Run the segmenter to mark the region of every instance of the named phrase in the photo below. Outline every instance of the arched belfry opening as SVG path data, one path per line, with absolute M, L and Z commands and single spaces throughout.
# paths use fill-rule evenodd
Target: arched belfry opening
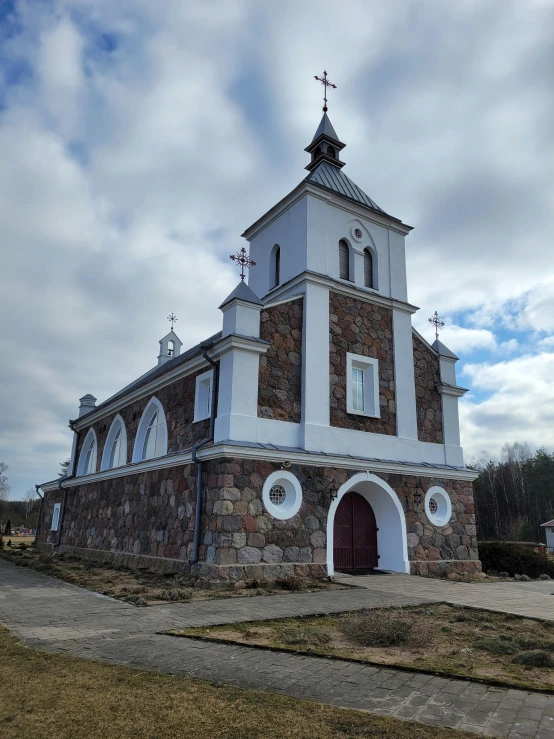
M 278 286 L 281 282 L 281 250 L 279 245 L 275 244 L 272 250 L 270 260 L 270 288 Z

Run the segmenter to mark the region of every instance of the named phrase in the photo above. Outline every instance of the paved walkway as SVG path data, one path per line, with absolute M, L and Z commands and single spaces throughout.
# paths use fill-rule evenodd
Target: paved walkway
M 252 648 L 158 635 L 157 631 L 172 628 L 295 615 L 444 600 L 426 594 L 428 580 L 398 576 L 372 577 L 368 588 L 312 594 L 296 594 L 168 605 L 141 609 L 13 565 L 0 559 L 0 621 L 27 643 L 54 651 L 106 661 L 258 689 L 437 725 L 452 726 L 488 736 L 531 737 L 538 739 L 554 739 L 554 696 L 491 687 L 475 683 L 376 667 L 344 661 L 257 650 Z M 496 585 L 478 585 L 485 591 Z

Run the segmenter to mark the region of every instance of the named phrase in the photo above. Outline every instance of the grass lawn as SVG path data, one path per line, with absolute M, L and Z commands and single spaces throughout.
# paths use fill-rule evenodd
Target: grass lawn
M 348 589 L 348 586 L 322 580 L 299 583 L 298 579 L 278 581 L 275 585 L 264 585 L 258 588 L 255 583 L 238 590 L 222 582 L 221 589 L 211 589 L 204 587 L 194 587 L 194 579 L 180 575 L 166 575 L 152 572 L 133 570 L 119 566 L 112 566 L 62 554 L 54 556 L 48 553 L 30 550 L 20 551 L 15 545 L 15 537 L 11 537 L 15 548 L 3 548 L 1 556 L 17 565 L 28 567 L 73 584 L 142 606 L 171 602 L 181 602 L 233 597 L 244 597 L 260 595 L 283 594 L 301 585 L 305 592 Z
M 345 737 L 367 737 L 409 739 L 462 739 L 471 735 L 460 731 L 424 725 L 268 694 L 151 672 L 109 665 L 83 659 L 47 653 L 24 647 L 7 630 L 0 628 L 0 735 L 4 739 L 39 739 L 50 736 L 59 739 L 111 739 L 121 737 L 157 739 L 181 737 L 223 737 L 227 739 L 247 739 L 253 737 L 268 739 L 341 739 Z
M 554 669 L 516 663 L 523 654 L 531 654 L 530 662 L 536 661 L 538 652 L 543 655 L 539 659 L 554 662 L 554 623 L 537 621 L 508 615 L 438 604 L 424 607 L 391 608 L 347 614 L 285 619 L 186 629 L 172 634 L 223 640 L 313 654 L 360 660 L 376 664 L 407 667 L 423 671 L 495 681 L 518 687 L 554 691 Z

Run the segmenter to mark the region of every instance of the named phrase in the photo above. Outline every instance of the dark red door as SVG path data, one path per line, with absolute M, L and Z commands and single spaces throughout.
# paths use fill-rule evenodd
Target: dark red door
M 377 529 L 375 515 L 369 503 L 358 493 L 352 492 L 343 496 L 336 511 L 334 523 L 334 569 L 341 570 L 372 569 L 378 566 L 377 537 Z

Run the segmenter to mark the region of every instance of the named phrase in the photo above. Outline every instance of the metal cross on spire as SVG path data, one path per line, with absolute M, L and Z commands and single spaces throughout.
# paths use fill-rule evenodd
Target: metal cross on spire
M 178 319 L 174 314 L 173 311 L 167 318 L 167 320 L 171 322 L 171 329 L 173 332 L 174 324 Z
M 435 311 L 432 317 L 427 320 L 435 327 L 435 332 L 436 338 L 438 341 L 439 332 L 439 328 L 441 328 L 445 325 L 444 321 L 439 318 L 437 311 Z
M 324 70 L 323 77 L 315 76 L 313 77 L 324 86 L 324 102 L 323 111 L 326 113 L 328 109 L 327 104 L 327 88 L 330 87 L 336 89 L 337 86 L 329 81 L 326 70 Z
M 241 270 L 240 277 L 243 282 L 245 278 L 245 268 L 249 268 L 256 265 L 255 261 L 251 260 L 244 247 L 242 247 L 240 251 L 233 255 L 230 255 L 230 259 L 234 261 L 241 266 Z

